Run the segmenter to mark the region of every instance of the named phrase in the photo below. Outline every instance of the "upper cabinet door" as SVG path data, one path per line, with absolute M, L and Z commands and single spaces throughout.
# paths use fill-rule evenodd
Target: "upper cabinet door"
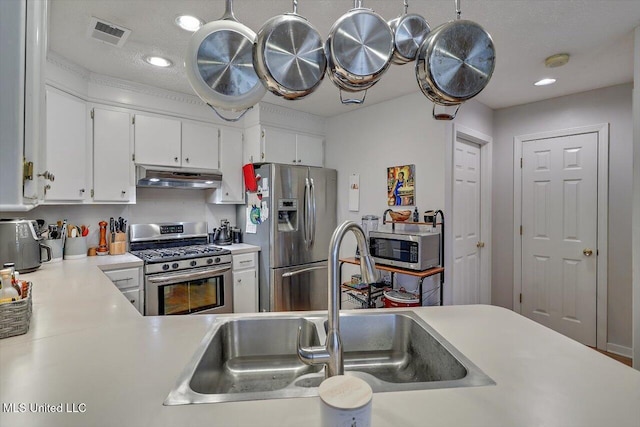
M 135 188 L 132 156 L 133 146 L 131 139 L 131 115 L 127 112 L 117 111 L 95 107 L 94 112 L 93 125 L 93 157 L 94 195 L 93 200 L 97 202 L 130 202 L 135 200 Z
M 219 128 L 209 125 L 187 121 L 182 121 L 182 166 L 205 169 L 219 169 L 220 165 Z
M 135 152 L 135 163 L 140 164 L 177 167 L 181 166 L 181 122 L 178 120 L 160 117 L 147 116 L 136 114 L 135 117 L 134 136 Z
M 45 201 L 84 201 L 88 195 L 88 185 L 87 178 L 90 173 L 90 165 L 87 156 L 87 113 L 86 104 L 83 100 L 48 87 L 46 91 L 46 170 L 54 175 L 54 180 L 46 181 L 45 194 Z
M 297 163 L 303 165 L 323 167 L 324 165 L 324 139 L 321 137 L 301 134 L 297 134 Z
M 215 203 L 244 204 L 243 179 L 242 165 L 243 153 L 243 134 L 241 129 L 225 128 L 221 129 L 220 149 L 221 151 L 221 170 L 223 178 L 221 187 L 215 190 Z
M 279 163 L 284 164 L 297 164 L 296 153 L 296 134 L 291 131 L 287 131 L 269 127 L 263 127 L 261 135 L 262 143 L 262 151 L 261 156 L 265 157 L 259 162 Z

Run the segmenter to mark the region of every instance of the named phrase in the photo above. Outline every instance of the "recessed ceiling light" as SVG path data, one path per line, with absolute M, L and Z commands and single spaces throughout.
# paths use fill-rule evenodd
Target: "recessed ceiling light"
M 198 30 L 203 24 L 203 21 L 196 17 L 188 15 L 181 15 L 175 18 L 175 22 L 179 27 L 187 31 L 194 32 Z
M 552 78 L 544 78 L 546 79 L 542 79 L 534 83 L 535 86 L 544 86 L 552 84 L 556 82 L 556 79 Z
M 145 61 L 150 64 L 159 67 L 168 67 L 172 65 L 171 61 L 165 58 L 157 56 L 148 56 L 144 58 Z

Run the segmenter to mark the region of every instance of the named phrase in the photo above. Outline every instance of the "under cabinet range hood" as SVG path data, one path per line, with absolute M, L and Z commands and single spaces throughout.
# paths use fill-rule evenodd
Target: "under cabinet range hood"
M 136 168 L 136 186 L 141 187 L 172 188 L 191 189 L 212 189 L 221 187 L 222 175 L 219 171 L 214 170 L 210 170 L 179 168 L 165 168 L 153 166 L 144 166 L 138 165 Z

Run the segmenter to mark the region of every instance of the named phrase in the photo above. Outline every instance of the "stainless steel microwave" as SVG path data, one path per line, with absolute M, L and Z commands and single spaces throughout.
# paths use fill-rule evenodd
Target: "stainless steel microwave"
M 370 247 L 370 251 L 376 263 L 391 266 L 413 270 L 420 271 L 426 270 L 430 268 L 440 266 L 440 233 L 422 233 L 397 231 L 393 232 L 373 231 L 369 232 Z

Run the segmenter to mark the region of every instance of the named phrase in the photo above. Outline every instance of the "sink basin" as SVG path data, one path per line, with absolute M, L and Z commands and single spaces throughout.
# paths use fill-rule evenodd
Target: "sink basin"
M 312 366 L 304 364 L 296 358 L 298 328 L 302 329 L 301 340 L 305 347 L 321 345 L 325 339 L 326 315 L 311 313 L 302 317 L 282 314 L 272 314 L 247 318 L 218 317 L 164 403 L 170 405 L 317 396 L 318 388 L 324 377 L 324 369 L 321 365 Z M 487 385 L 495 383 L 416 314 L 409 311 L 392 312 L 348 313 L 340 315 L 340 328 L 344 351 L 345 375 L 353 375 L 365 380 L 375 392 L 384 392 Z
M 492 380 L 442 337 L 425 322 L 412 312 L 391 313 L 348 314 L 340 317 L 340 333 L 343 345 L 345 369 L 345 374 L 351 374 L 366 380 L 375 392 L 410 390 L 494 384 Z

